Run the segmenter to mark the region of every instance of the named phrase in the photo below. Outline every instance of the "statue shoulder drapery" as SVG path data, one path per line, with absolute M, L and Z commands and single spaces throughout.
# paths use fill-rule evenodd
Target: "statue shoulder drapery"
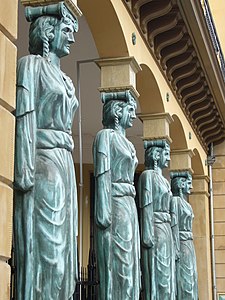
M 35 110 L 35 97 L 37 92 L 36 89 L 37 83 L 39 79 L 39 73 L 41 65 L 42 57 L 38 55 L 29 55 L 19 59 L 17 67 L 17 81 L 16 88 L 17 86 L 16 107 L 16 117 L 20 117 L 30 112 Z

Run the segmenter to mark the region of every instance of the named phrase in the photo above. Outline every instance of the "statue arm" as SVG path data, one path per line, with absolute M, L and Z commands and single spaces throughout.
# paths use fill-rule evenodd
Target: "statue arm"
M 98 133 L 94 142 L 93 149 L 94 164 L 95 182 L 95 221 L 98 226 L 104 229 L 111 225 L 111 181 L 110 158 L 110 147 L 111 131 L 105 129 Z
M 142 245 L 146 248 L 151 248 L 154 244 L 154 220 L 152 192 L 152 181 L 151 174 L 147 172 L 149 171 L 144 171 L 141 175 L 139 181 L 138 192 L 139 190 L 140 210 L 140 217 L 141 223 L 140 221 L 141 233 L 141 241 Z
M 172 232 L 175 248 L 175 258 L 177 261 L 180 257 L 180 247 L 179 232 L 178 215 L 178 197 L 171 197 L 170 214 L 171 212 L 171 226 Z
M 35 112 L 31 111 L 16 117 L 16 136 L 15 159 L 15 188 L 24 191 L 28 191 L 33 187 L 34 183 L 35 159 L 35 139 L 36 127 Z M 17 87 L 17 97 L 28 97 L 28 91 L 22 87 Z
M 16 107 L 16 123 L 15 158 L 15 178 L 14 182 L 15 188 L 24 191 L 28 191 L 33 187 L 34 183 L 36 140 L 36 125 L 35 102 L 37 86 L 38 82 L 40 66 L 40 60 L 37 56 L 29 55 L 18 60 L 17 73 Z
M 110 171 L 108 171 L 102 174 L 101 174 L 97 177 L 95 183 L 96 181 L 95 190 L 96 188 L 95 197 L 95 214 L 96 224 L 100 227 L 104 229 L 110 226 L 111 224 L 111 178 Z

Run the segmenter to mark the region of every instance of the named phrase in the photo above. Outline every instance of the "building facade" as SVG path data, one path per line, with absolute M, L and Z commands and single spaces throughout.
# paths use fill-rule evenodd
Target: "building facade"
M 92 179 L 93 165 L 91 157 L 91 145 L 98 128 L 101 124 L 101 103 L 97 88 L 101 91 L 132 89 L 138 97 L 138 124 L 128 135 L 137 149 L 139 160 L 138 172 L 143 171 L 143 139 L 166 138 L 171 141 L 171 157 L 170 170 L 189 170 L 193 175 L 193 191 L 189 199 L 195 214 L 193 231 L 199 278 L 199 300 L 219 299 L 219 294 L 225 294 L 225 163 L 225 106 L 224 63 L 222 51 L 223 43 L 216 31 L 222 19 L 215 1 L 191 1 L 166 0 L 162 1 L 124 0 L 96 0 L 92 3 L 87 0 L 66 0 L 71 5 L 78 6 L 83 14 L 80 24 L 80 35 L 82 35 L 82 25 L 87 27 L 89 35 L 87 41 L 94 45 L 94 51 L 84 48 L 82 56 L 74 58 L 78 70 L 73 80 L 77 80 L 77 95 L 81 100 L 82 113 L 79 115 L 77 125 L 82 119 L 89 119 L 89 123 L 83 122 L 83 134 L 79 135 L 80 130 L 74 129 L 74 138 L 84 155 L 78 157 L 79 147 L 75 149 L 74 161 L 78 175 L 79 197 L 79 258 L 82 266 L 87 266 L 89 250 L 92 245 Z M 13 283 L 10 270 L 13 233 L 13 181 L 15 126 L 14 112 L 15 108 L 15 92 L 17 53 L 23 40 L 18 23 L 18 0 L 5 1 L 1 0 L 0 16 L 0 174 L 0 299 L 10 299 L 10 287 Z M 22 0 L 22 5 L 34 5 L 60 2 L 55 0 Z M 81 70 L 85 65 L 90 76 L 90 83 Z M 95 90 L 90 96 L 81 90 L 84 84 L 83 88 Z M 90 48 L 80 38 L 80 44 Z M 92 67 L 97 75 L 91 75 Z M 18 32 L 20 41 L 16 42 Z

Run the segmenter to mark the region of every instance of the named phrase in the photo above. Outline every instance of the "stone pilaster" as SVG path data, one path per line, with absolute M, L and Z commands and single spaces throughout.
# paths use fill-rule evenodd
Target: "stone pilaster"
M 224 142 L 214 147 L 215 161 L 213 165 L 212 175 L 213 179 L 213 188 L 214 210 L 214 223 L 215 245 L 216 272 L 216 278 L 217 292 L 225 294 L 225 270 L 224 266 L 225 258 L 225 199 L 225 142 Z
M 193 224 L 193 232 L 195 248 L 197 260 L 198 278 L 199 295 L 199 299 L 203 299 L 212 300 L 212 281 L 211 258 L 210 233 L 210 222 L 209 215 L 210 217 L 209 204 L 209 200 L 208 185 L 209 181 L 208 176 L 198 175 L 193 175 L 193 190 L 189 198 L 189 202 L 193 209 L 195 218 Z
M 10 275 L 11 271 L 10 267 L 7 263 L 11 256 L 12 240 L 13 191 L 12 186 L 14 174 L 13 175 L 14 165 L 14 149 L 15 127 L 15 119 L 13 113 L 15 109 L 16 97 L 16 67 L 17 49 L 14 43 L 17 38 L 17 23 L 18 1 L 14 0 L 2 1 L 0 12 L 0 94 L 0 210 L 1 214 L 0 219 L 0 283 L 0 300 L 10 300 Z

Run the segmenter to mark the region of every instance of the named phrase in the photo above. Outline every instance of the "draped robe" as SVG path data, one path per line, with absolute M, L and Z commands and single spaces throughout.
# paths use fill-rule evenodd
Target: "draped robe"
M 140 289 L 140 269 L 139 230 L 137 212 L 135 201 L 135 190 L 133 182 L 134 178 L 134 174 L 137 164 L 136 152 L 133 145 L 128 141 L 126 137 L 111 129 L 103 129 L 98 133 L 94 142 L 93 149 L 95 172 L 96 188 L 95 199 L 95 219 L 97 231 L 97 255 L 100 281 L 99 300 L 135 300 L 139 299 Z
M 177 284 L 177 300 L 198 300 L 198 284 L 196 256 L 194 246 L 193 240 L 192 225 L 194 216 L 192 208 L 190 204 L 184 199 L 180 197 L 173 197 L 173 200 L 177 202 L 177 214 L 179 233 L 179 237 L 180 259 L 176 262 Z
M 14 220 L 16 263 L 16 300 L 63 300 L 70 299 L 74 293 L 77 276 L 77 193 L 74 165 L 72 158 L 73 142 L 71 134 L 71 130 L 74 114 L 78 106 L 78 102 L 75 96 L 74 87 L 70 78 L 44 58 L 38 55 L 29 55 L 19 60 L 17 74 L 16 140 L 15 161 L 15 215 Z
M 141 261 L 142 269 L 145 300 L 175 300 L 175 255 L 171 225 L 171 217 L 170 213 L 171 201 L 171 194 L 169 182 L 160 174 L 153 170 L 146 170 L 140 175 L 139 182 L 139 199 L 140 213 L 141 235 L 141 247 L 142 257 Z

